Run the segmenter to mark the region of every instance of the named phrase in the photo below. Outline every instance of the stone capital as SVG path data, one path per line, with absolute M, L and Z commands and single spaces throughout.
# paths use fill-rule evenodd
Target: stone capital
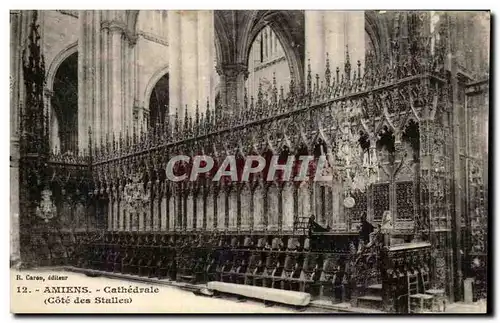
M 127 39 L 129 43 L 129 44 L 131 47 L 136 45 L 138 40 L 138 38 L 137 34 L 127 33 L 126 34 Z
M 127 26 L 124 22 L 117 20 L 106 20 L 108 21 L 103 21 L 101 24 L 101 30 L 105 30 L 105 29 L 109 30 L 110 33 L 117 33 L 121 34 L 123 38 L 128 40 L 130 46 L 134 46 L 137 42 L 138 37 L 136 33 L 129 30 L 128 30 Z
M 126 24 L 120 21 L 116 20 L 110 20 L 112 21 L 107 20 L 109 21 L 103 21 L 101 24 L 101 28 L 104 29 L 109 29 L 111 33 L 112 32 L 121 32 L 125 33 L 127 30 Z
M 217 65 L 216 70 L 219 75 L 234 78 L 243 74 L 246 80 L 249 74 L 248 67 L 246 64 L 241 63 L 237 63 L 235 64 L 223 64 Z

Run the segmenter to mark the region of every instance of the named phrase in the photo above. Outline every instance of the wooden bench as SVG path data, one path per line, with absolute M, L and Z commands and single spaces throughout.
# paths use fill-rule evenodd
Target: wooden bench
M 213 281 L 207 284 L 208 289 L 218 292 L 242 296 L 250 298 L 296 306 L 305 306 L 309 305 L 311 298 L 310 294 L 301 292 L 283 290 L 264 287 L 236 284 Z

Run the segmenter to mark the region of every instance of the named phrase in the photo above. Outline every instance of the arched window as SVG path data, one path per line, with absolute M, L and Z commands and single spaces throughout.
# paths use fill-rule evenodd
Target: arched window
M 149 123 L 151 127 L 156 125 L 163 124 L 168 116 L 169 110 L 169 73 L 163 75 L 152 90 L 149 102 Z
M 51 101 L 52 110 L 54 114 L 52 118 L 52 134 L 53 138 L 51 141 L 53 145 L 58 146 L 51 148 L 59 151 L 63 154 L 69 152 L 77 155 L 78 149 L 78 53 L 74 53 L 65 59 L 58 68 L 55 75 L 53 86 L 53 95 Z
M 270 38 L 270 56 L 272 57 L 274 53 L 274 33 L 271 32 L 269 36 Z
M 376 54 L 374 43 L 369 33 L 367 32 L 365 32 L 365 50 L 367 55 L 370 55 L 375 56 Z
M 262 63 L 264 60 L 264 39 L 261 34 L 259 37 L 260 43 L 260 49 L 259 47 L 260 53 L 260 62 Z
M 274 46 L 276 54 L 278 55 L 280 54 L 279 49 L 280 48 L 279 43 L 278 37 L 275 34 L 274 36 L 274 42 L 275 42 Z
M 249 75 L 246 82 L 248 97 L 248 101 L 252 95 L 256 100 L 258 93 L 260 84 L 263 92 L 268 92 L 268 97 L 271 97 L 272 89 L 274 85 L 274 78 L 276 81 L 276 86 L 279 94 L 281 86 L 283 87 L 285 95 L 288 91 L 291 77 L 289 64 L 281 44 L 272 27 L 266 26 L 258 33 L 253 42 L 250 49 L 248 61 L 248 65 Z
M 268 37 L 267 30 L 265 30 L 264 33 L 264 44 L 265 50 L 265 54 L 264 56 L 266 61 L 268 58 Z

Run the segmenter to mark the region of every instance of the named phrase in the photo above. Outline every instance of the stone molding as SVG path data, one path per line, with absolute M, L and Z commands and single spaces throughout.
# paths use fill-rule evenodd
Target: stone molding
M 147 40 L 160 44 L 164 46 L 168 46 L 169 45 L 167 40 L 164 38 L 158 36 L 151 33 L 148 33 L 143 31 L 139 31 L 137 34 L 138 37 L 141 37 Z
M 76 10 L 55 10 L 58 12 L 64 15 L 67 15 L 78 19 L 79 18 L 78 11 Z
M 286 60 L 286 58 L 283 54 L 283 56 L 281 56 L 260 64 L 254 68 L 254 72 L 264 69 L 268 67 L 279 63 Z

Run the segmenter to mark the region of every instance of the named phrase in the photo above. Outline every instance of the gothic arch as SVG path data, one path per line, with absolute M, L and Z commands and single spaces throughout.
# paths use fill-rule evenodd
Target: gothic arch
M 78 41 L 75 42 L 67 46 L 57 54 L 51 62 L 46 74 L 46 89 L 48 96 L 48 104 L 50 111 L 49 113 L 50 117 L 50 145 L 51 149 L 64 150 L 68 146 L 72 146 L 64 143 L 64 147 L 61 147 L 61 131 L 66 131 L 60 127 L 64 127 L 60 109 L 52 102 L 58 98 L 54 96 L 54 83 L 56 83 L 56 77 L 61 66 L 73 55 L 77 55 L 78 51 Z
M 390 41 L 389 32 L 385 17 L 381 17 L 377 11 L 365 11 L 365 31 L 372 43 L 375 51 L 376 58 L 380 61 L 389 56 L 390 50 Z
M 156 71 L 150 79 L 145 89 L 144 94 L 144 108 L 149 109 L 150 97 L 153 90 L 158 81 L 166 74 L 167 74 L 169 70 L 168 68 L 168 64 Z
M 237 37 L 240 41 L 237 47 L 238 56 L 237 61 L 247 63 L 250 53 L 252 44 L 259 33 L 265 26 L 270 26 L 275 33 L 283 49 L 290 68 L 291 75 L 296 84 L 303 83 L 304 69 L 304 52 L 305 48 L 304 29 L 304 15 L 303 11 L 252 11 L 249 15 L 248 19 L 245 20 L 246 24 L 241 28 L 241 34 Z
M 78 51 L 78 40 L 65 48 L 56 55 L 50 64 L 48 70 L 47 69 L 46 84 L 47 89 L 51 92 L 53 91 L 53 87 L 56 73 L 62 63 L 70 56 Z
M 226 23 L 219 13 L 214 12 L 214 38 L 215 43 L 216 55 L 217 64 L 232 62 L 231 55 L 231 48 L 235 46 L 232 44 L 229 31 L 227 30 Z
M 59 147 L 62 153 L 70 152 L 75 153 L 78 151 L 78 62 L 78 52 L 75 51 L 64 59 L 59 65 L 54 74 L 53 80 L 49 84 L 51 88 L 50 104 L 51 110 L 51 145 Z
M 148 99 L 148 107 L 147 105 L 148 112 L 147 123 L 151 126 L 163 124 L 169 116 L 169 74 L 165 73 L 156 81 L 149 94 Z

